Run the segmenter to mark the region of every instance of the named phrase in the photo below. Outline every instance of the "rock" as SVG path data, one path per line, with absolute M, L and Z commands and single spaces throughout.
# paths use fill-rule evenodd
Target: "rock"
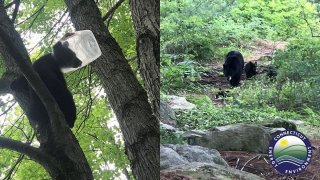
M 193 137 L 202 137 L 206 135 L 206 131 L 198 130 L 194 130 L 190 131 L 187 131 L 182 134 L 182 136 L 186 138 Z
M 269 133 L 263 126 L 257 125 L 237 124 L 229 125 L 225 126 L 217 127 L 212 130 L 207 131 L 203 133 L 195 132 L 186 132 L 183 136 L 188 139 L 188 144 L 193 145 L 197 145 L 213 149 L 217 149 L 219 151 L 244 151 L 262 153 L 267 153 L 268 146 L 270 141 L 271 137 Z
M 263 126 L 267 127 L 278 128 L 285 128 L 285 130 L 295 130 L 296 132 L 297 128 L 297 127 L 295 123 L 291 121 L 284 120 L 279 117 L 275 117 L 274 120 L 273 120 L 269 122 L 263 123 Z
M 187 164 L 188 163 L 187 159 L 186 159 L 178 154 L 178 153 L 171 148 L 160 145 L 160 169 L 165 169 L 174 166 L 183 164 Z
M 160 123 L 160 128 L 167 131 L 176 132 L 176 129 L 174 127 L 167 124 L 165 124 L 161 122 Z
M 173 95 L 168 95 L 167 98 L 168 98 L 168 102 L 169 106 L 173 109 L 186 110 L 190 110 L 196 108 L 196 105 L 193 104 L 187 101 L 185 97 L 181 97 Z
M 293 123 L 296 125 L 303 125 L 304 123 L 304 121 L 299 120 L 295 120 L 290 119 L 286 120 Z
M 176 126 L 177 122 L 176 124 L 176 118 L 175 113 L 171 108 L 168 103 L 165 102 L 160 100 L 160 121 L 164 123 L 165 124 L 171 125 L 172 126 Z
M 221 157 L 219 152 L 216 150 L 198 146 L 182 145 L 176 144 L 178 145 L 167 144 L 165 145 L 160 145 L 160 169 L 165 169 L 179 165 L 184 165 L 188 164 L 192 162 L 198 162 L 213 163 L 228 166 L 227 162 Z
M 160 143 L 163 144 L 180 144 L 185 143 L 185 140 L 182 136 L 182 135 L 184 132 L 169 125 L 165 124 L 164 124 L 160 122 Z
M 173 172 L 164 172 L 160 171 L 160 180 L 190 180 L 190 177 L 179 175 L 178 175 Z
M 164 179 L 163 177 L 168 177 L 165 179 L 178 180 L 186 180 L 201 179 L 205 180 L 209 179 L 216 180 L 263 180 L 263 178 L 253 174 L 235 169 L 230 167 L 220 165 L 212 163 L 205 163 L 193 162 L 187 164 L 176 166 L 169 169 L 161 170 L 161 179 L 165 180 Z
M 270 128 L 266 127 L 265 129 L 268 131 L 272 138 L 276 136 L 274 135 L 277 135 L 279 132 L 287 130 L 284 128 Z

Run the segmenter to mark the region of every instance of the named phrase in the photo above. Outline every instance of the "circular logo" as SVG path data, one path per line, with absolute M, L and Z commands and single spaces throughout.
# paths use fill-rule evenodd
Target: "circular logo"
M 268 154 L 271 163 L 274 168 L 279 172 L 286 175 L 294 175 L 304 171 L 310 163 L 311 158 L 312 154 L 312 148 L 310 142 L 306 136 L 300 132 L 296 131 L 290 131 L 283 131 L 274 136 L 271 140 L 269 145 Z

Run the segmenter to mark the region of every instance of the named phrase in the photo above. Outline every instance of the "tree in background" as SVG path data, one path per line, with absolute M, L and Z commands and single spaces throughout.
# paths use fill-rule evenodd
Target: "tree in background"
M 159 119 L 159 115 L 160 91 L 160 78 L 159 74 L 160 62 L 160 1 L 152 0 L 137 0 L 133 1 L 130 1 L 130 6 L 135 27 L 137 35 L 137 46 L 138 66 L 140 67 L 140 71 L 144 80 L 145 86 L 149 95 L 152 107 L 157 118 Z

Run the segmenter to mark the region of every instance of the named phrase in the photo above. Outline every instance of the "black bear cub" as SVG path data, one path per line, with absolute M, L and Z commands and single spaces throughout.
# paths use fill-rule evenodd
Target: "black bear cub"
M 228 77 L 229 83 L 230 81 L 231 86 L 238 86 L 240 82 L 241 75 L 243 71 L 244 65 L 244 61 L 243 57 L 241 53 L 237 51 L 230 51 L 226 56 L 225 63 L 224 61 L 223 68 L 223 72 L 226 77 Z
M 53 53 L 47 54 L 41 57 L 33 63 L 33 69 L 37 72 L 44 83 L 56 101 L 61 110 L 65 117 L 66 121 L 70 128 L 73 128 L 76 118 L 76 107 L 71 93 L 68 89 L 61 68 L 65 68 L 70 67 L 75 68 L 81 66 L 82 62 L 77 58 L 74 52 L 67 48 L 67 44 L 61 45 L 63 43 L 59 42 L 53 46 Z M 43 104 L 38 96 L 32 88 L 24 77 L 20 77 L 13 82 L 11 86 L 13 91 L 20 91 L 28 92 L 31 101 L 30 106 L 25 112 L 30 122 L 38 124 L 41 127 L 50 125 L 48 114 Z
M 250 62 L 247 63 L 244 68 L 246 74 L 246 78 L 250 78 L 257 74 L 256 68 L 257 66 L 257 62 L 254 63 L 250 61 Z

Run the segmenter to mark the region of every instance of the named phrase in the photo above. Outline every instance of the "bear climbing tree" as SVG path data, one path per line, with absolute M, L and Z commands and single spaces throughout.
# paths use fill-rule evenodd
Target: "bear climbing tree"
M 74 52 L 69 49 L 61 44 L 61 42 L 59 42 L 53 46 L 53 54 L 47 54 L 41 57 L 33 63 L 33 68 L 39 75 L 41 79 L 44 83 L 58 104 L 70 128 L 72 128 L 76 119 L 76 107 L 71 93 L 68 89 L 65 80 L 61 71 L 61 68 L 70 67 L 75 68 L 80 66 L 82 62 L 76 57 Z M 41 127 L 42 126 L 47 126 L 50 124 L 48 114 L 43 104 L 38 96 L 30 86 L 27 81 L 24 77 L 20 77 L 12 83 L 11 87 L 13 91 L 29 91 L 31 98 L 31 105 L 26 114 L 30 121 L 37 124 Z

